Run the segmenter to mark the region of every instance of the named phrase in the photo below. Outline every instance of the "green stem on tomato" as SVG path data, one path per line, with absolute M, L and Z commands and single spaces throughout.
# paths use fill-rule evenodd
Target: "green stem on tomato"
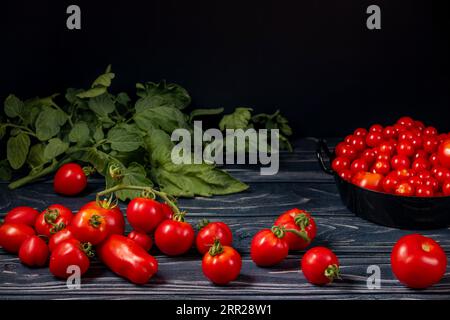
M 176 215 L 180 215 L 182 214 L 180 210 L 173 200 L 164 192 L 156 190 L 150 187 L 140 186 L 127 185 L 121 184 L 119 184 L 115 186 L 97 193 L 96 197 L 96 201 L 98 202 L 100 201 L 100 197 L 122 190 L 135 190 L 145 192 L 152 194 L 152 193 L 161 198 L 171 207 Z

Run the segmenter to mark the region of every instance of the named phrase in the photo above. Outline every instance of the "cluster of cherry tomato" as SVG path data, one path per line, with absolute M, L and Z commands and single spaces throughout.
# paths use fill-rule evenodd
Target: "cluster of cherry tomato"
M 440 133 L 434 127 L 426 126 L 420 121 L 416 121 L 409 117 L 402 117 L 394 125 L 384 127 L 379 124 L 372 125 L 369 129 L 359 128 L 337 145 L 335 149 L 336 158 L 332 161 L 332 168 L 343 179 L 366 189 L 404 196 L 430 197 L 445 196 L 450 196 L 450 134 Z

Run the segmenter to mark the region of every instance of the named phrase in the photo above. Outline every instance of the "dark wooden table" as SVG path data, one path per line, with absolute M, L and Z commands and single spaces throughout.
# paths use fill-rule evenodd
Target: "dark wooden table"
M 31 269 L 22 265 L 16 256 L 6 253 L 0 248 L 0 299 L 232 299 L 450 299 L 450 277 L 448 273 L 440 283 L 426 290 L 413 290 L 403 287 L 394 277 L 390 268 L 389 257 L 392 246 L 401 236 L 411 232 L 379 226 L 356 217 L 342 205 L 332 178 L 321 172 L 316 162 L 314 154 L 315 142 L 311 138 L 296 142 L 296 152 L 282 155 L 280 173 L 274 176 L 260 176 L 258 168 L 235 167 L 228 170 L 236 177 L 250 184 L 250 189 L 246 192 L 234 195 L 208 198 L 180 199 L 180 206 L 189 212 L 188 221 L 196 223 L 202 218 L 224 221 L 230 225 L 234 233 L 234 245 L 242 255 L 243 265 L 240 277 L 227 287 L 214 286 L 205 279 L 201 271 L 201 258 L 194 250 L 182 257 L 170 258 L 154 252 L 159 262 L 159 273 L 145 286 L 136 286 L 113 274 L 97 261 L 93 262 L 79 290 L 68 289 L 63 281 L 55 279 L 46 268 Z M 337 254 L 341 262 L 342 280 L 325 287 L 316 287 L 306 282 L 299 269 L 299 264 L 302 252 L 292 254 L 281 264 L 272 268 L 257 268 L 249 258 L 249 244 L 252 237 L 259 229 L 271 226 L 276 216 L 293 206 L 311 211 L 318 224 L 318 234 L 313 244 L 328 246 Z M 27 186 L 17 191 L 9 191 L 5 183 L 0 185 L 0 212 L 2 217 L 12 206 L 27 205 L 42 209 L 51 203 L 61 203 L 76 211 L 83 203 L 94 199 L 94 193 L 103 188 L 102 179 L 90 183 L 90 192 L 81 197 L 66 198 L 53 194 L 51 180 Z M 381 289 L 367 289 L 367 267 L 375 264 L 381 268 Z M 439 241 L 446 251 L 450 252 L 450 229 L 439 229 L 422 233 Z

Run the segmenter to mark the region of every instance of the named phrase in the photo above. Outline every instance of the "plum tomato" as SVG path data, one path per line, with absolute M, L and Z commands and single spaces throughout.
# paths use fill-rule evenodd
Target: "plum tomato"
M 152 248 L 153 244 L 153 241 L 150 235 L 147 234 L 139 231 L 134 230 L 129 233 L 127 237 L 130 239 L 134 241 L 142 248 L 146 251 L 148 251 Z
M 9 223 L 5 223 L 0 226 L 0 246 L 6 251 L 13 253 L 18 253 L 21 246 L 25 240 L 31 236 L 35 235 L 34 229 L 29 226 L 24 224 Z
M 212 282 L 219 285 L 225 285 L 234 280 L 239 276 L 242 265 L 242 260 L 240 254 L 230 246 L 222 245 L 219 240 L 216 239 L 214 243 L 205 254 L 202 260 L 202 270 L 205 276 Z
M 285 233 L 282 228 L 273 225 L 272 229 L 263 229 L 256 233 L 251 242 L 251 249 L 250 247 L 251 258 L 255 264 L 261 267 L 267 267 L 275 265 L 283 261 L 287 257 L 289 249 L 289 246 L 286 240 L 284 239 Z
M 44 240 L 39 237 L 34 235 L 26 239 L 22 244 L 19 251 L 19 258 L 22 263 L 30 267 L 41 267 L 46 265 L 49 255 L 49 249 L 47 245 Z
M 44 235 L 50 237 L 55 233 L 63 229 L 70 224 L 74 216 L 69 208 L 59 204 L 53 204 L 40 213 L 35 222 L 35 229 L 38 235 Z
M 34 227 L 35 222 L 40 213 L 36 209 L 26 206 L 20 206 L 12 209 L 7 213 L 4 219 L 4 223 L 10 223 L 25 224 L 31 227 Z

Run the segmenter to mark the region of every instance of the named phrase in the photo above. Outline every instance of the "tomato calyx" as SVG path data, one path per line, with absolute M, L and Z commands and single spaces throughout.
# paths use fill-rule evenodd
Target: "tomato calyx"
M 208 225 L 211 222 L 207 219 L 201 219 L 198 224 L 197 226 L 199 231 Z
M 278 226 L 274 225 L 275 226 L 272 226 L 271 230 L 275 236 L 281 239 L 282 238 L 285 236 L 286 232 L 289 232 L 294 234 L 300 237 L 305 240 L 305 241 L 310 242 L 310 239 L 304 229 L 300 230 L 301 231 L 294 229 L 286 229 L 286 228 L 282 226 Z
M 300 212 L 294 217 L 294 221 L 296 225 L 300 227 L 301 230 L 303 230 L 307 227 L 308 227 L 310 223 L 310 219 L 309 218 L 304 212 Z
M 181 222 L 185 222 L 185 218 L 186 212 L 179 212 L 174 214 L 172 220 L 175 221 Z
M 327 277 L 330 281 L 331 282 L 335 280 L 336 279 L 340 279 L 340 270 L 338 265 L 336 264 L 332 264 L 327 267 L 324 272 L 325 277 Z
M 44 219 L 46 223 L 52 226 L 49 231 L 52 234 L 56 233 L 66 227 L 65 223 L 61 222 L 59 224 L 55 223 L 58 218 L 59 218 L 60 214 L 59 210 L 57 209 L 47 209 L 44 215 Z
M 89 258 L 93 258 L 95 255 L 95 253 L 93 245 L 90 242 L 80 243 L 80 248 Z
M 86 166 L 82 168 L 83 171 L 86 176 L 87 177 L 92 176 L 96 171 L 94 167 L 90 166 Z
M 121 166 L 117 164 L 114 163 L 109 166 L 109 174 L 112 179 L 118 181 L 122 180 L 124 176 L 122 170 Z
M 99 215 L 95 214 L 90 217 L 89 222 L 90 225 L 95 228 L 99 228 L 102 223 L 102 217 Z
M 112 195 L 107 199 L 96 199 L 96 203 L 99 207 L 104 209 L 109 210 L 116 208 L 118 205 L 118 199 L 113 197 L 113 195 Z
M 211 247 L 208 252 L 210 256 L 214 256 L 213 257 L 222 253 L 223 253 L 224 250 L 222 245 L 221 244 L 219 239 L 215 239 L 214 242 L 214 243 Z

